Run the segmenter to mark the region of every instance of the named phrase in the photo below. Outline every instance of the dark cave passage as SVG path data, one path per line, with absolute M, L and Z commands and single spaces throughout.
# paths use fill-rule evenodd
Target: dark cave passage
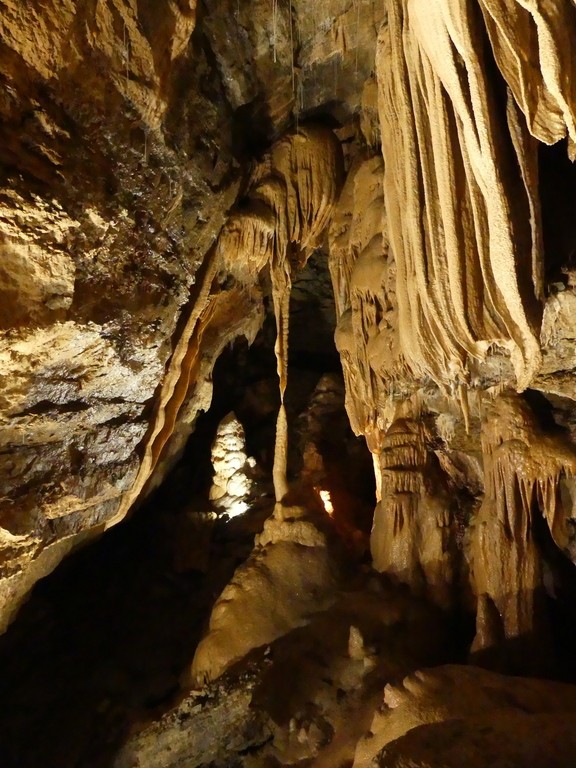
M 270 316 L 251 349 L 242 338 L 226 349 L 215 365 L 213 400 L 209 411 L 200 415 L 181 459 L 141 509 L 97 541 L 74 553 L 50 576 L 39 582 L 7 633 L 0 638 L 0 763 L 3 768 L 107 768 L 133 724 L 156 716 L 178 699 L 180 678 L 189 665 L 214 602 L 239 565 L 248 555 L 274 503 L 270 477 L 278 396 L 273 350 L 274 329 Z M 324 313 L 332 300 L 331 293 L 324 296 L 324 305 L 310 303 L 306 287 L 295 290 L 293 339 L 288 407 L 291 426 L 291 476 L 295 480 L 301 472 L 303 443 L 311 423 L 325 459 L 325 472 L 335 481 L 335 505 L 350 505 L 368 532 L 375 497 L 372 463 L 363 439 L 353 437 L 343 407 L 343 392 L 339 363 L 332 343 L 333 321 Z M 259 492 L 247 514 L 231 521 L 208 519 L 208 494 L 212 473 L 210 449 L 219 421 L 233 409 L 246 429 L 247 452 L 258 460 Z M 325 372 L 333 385 L 321 389 L 316 409 L 308 407 Z M 314 264 L 306 280 L 315 280 L 314 271 L 327 273 L 325 265 Z
M 175 569 L 165 520 L 148 508 L 101 540 L 79 552 L 39 584 L 0 643 L 2 686 L 0 697 L 0 740 L 3 766 L 29 768 L 42 765 L 66 768 L 74 766 L 105 766 L 130 723 L 130 713 L 150 710 L 177 689 L 179 673 L 199 637 L 202 619 L 209 607 L 201 573 L 180 574 Z

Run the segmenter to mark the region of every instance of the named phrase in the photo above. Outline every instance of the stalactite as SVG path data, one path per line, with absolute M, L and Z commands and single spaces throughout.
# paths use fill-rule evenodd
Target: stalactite
M 360 45 L 360 0 L 356 0 L 356 35 L 355 58 L 355 74 L 358 78 L 358 56 Z
M 544 517 L 557 544 L 562 547 L 567 538 L 563 530 L 566 525 L 567 511 L 562 509 L 558 491 L 558 484 L 562 475 L 576 473 L 576 450 L 564 437 L 543 433 L 527 403 L 515 395 L 507 394 L 488 405 L 482 431 L 482 445 L 485 479 L 485 494 L 475 527 L 475 535 L 472 552 L 474 589 L 479 601 L 487 601 L 495 606 L 501 625 L 498 635 L 510 644 L 509 652 L 517 657 L 517 663 L 538 667 L 542 652 L 540 643 L 546 631 L 546 619 L 540 597 L 543 592 L 541 556 L 534 532 L 536 513 Z M 477 635 L 472 652 L 480 656 L 495 649 L 486 646 L 494 635 L 482 626 L 482 613 L 477 617 Z
M 275 352 L 280 395 L 280 406 L 277 419 L 273 474 L 273 480 L 276 500 L 281 501 L 288 489 L 287 474 L 288 427 L 284 401 L 288 378 L 289 313 L 291 286 L 291 278 L 288 260 L 285 255 L 278 260 L 276 254 L 270 266 L 273 294 L 274 311 L 276 324 L 277 336 L 275 344 Z
M 401 347 L 415 375 L 426 375 L 445 388 L 455 381 L 467 385 L 470 360 L 483 360 L 494 343 L 509 350 L 519 390 L 526 388 L 542 360 L 538 343 L 539 305 L 543 296 L 542 239 L 538 193 L 537 139 L 550 145 L 567 136 L 571 152 L 576 138 L 576 61 L 570 51 L 576 28 L 576 16 L 568 2 L 540 3 L 535 0 L 480 0 L 477 6 L 462 1 L 394 0 L 389 5 L 388 24 L 381 27 L 377 65 L 384 158 L 386 162 L 385 193 L 392 246 L 398 266 L 397 286 Z M 508 89 L 506 110 L 500 104 L 499 89 L 490 73 L 489 55 L 478 43 L 487 32 L 494 58 Z M 524 268 L 525 254 L 531 254 L 531 275 Z
M 346 385 L 346 407 L 352 427 L 357 434 L 366 433 L 381 419 L 382 399 L 391 393 L 396 379 L 406 369 L 398 344 L 393 272 L 394 259 L 388 243 L 382 185 L 384 172 L 382 159 L 377 156 L 368 158 L 359 157 L 352 165 L 333 217 L 329 234 L 329 264 L 339 318 L 335 338 L 337 348 L 341 355 Z
M 468 359 L 483 359 L 494 341 L 509 350 L 520 390 L 526 387 L 540 364 L 537 299 L 542 289 L 537 269 L 530 276 L 519 265 L 524 263 L 524 253 L 531 253 L 534 268 L 542 259 L 538 198 L 531 169 L 535 167 L 535 145 L 519 130 L 511 136 L 506 116 L 497 106 L 498 96 L 488 75 L 486 56 L 477 42 L 482 37 L 481 17 L 466 3 L 437 2 L 392 0 L 389 10 L 389 24 L 381 29 L 377 62 L 384 159 L 386 163 L 385 196 L 392 248 L 398 265 L 397 289 L 401 346 L 415 375 L 428 375 L 443 388 L 455 381 L 468 383 Z
M 253 281 L 261 270 L 273 261 L 277 264 L 289 263 L 292 257 L 290 248 L 305 260 L 316 246 L 329 221 L 341 184 L 342 160 L 339 142 L 331 131 L 317 126 L 300 126 L 298 131 L 280 140 L 256 169 L 243 207 L 232 214 L 219 239 L 218 248 L 227 271 L 241 279 Z
M 273 38 L 273 60 L 275 64 L 277 61 L 277 26 L 278 4 L 278 0 L 272 0 L 272 16 Z
M 573 51 L 573 42 L 576 37 L 576 15 L 566 2 L 542 2 L 538 0 L 480 0 L 480 5 L 496 61 L 514 96 L 515 101 L 525 117 L 528 129 L 533 136 L 545 144 L 553 144 L 568 135 L 573 147 L 576 140 L 576 62 Z
M 371 550 L 375 569 L 387 574 L 395 581 L 408 585 L 414 594 L 426 596 L 443 608 L 450 608 L 454 598 L 455 561 L 454 530 L 450 498 L 446 481 L 434 455 L 427 448 L 422 421 L 415 418 L 399 416 L 394 421 L 384 436 L 380 455 L 381 499 L 375 511 L 371 540 Z
M 217 250 L 227 271 L 243 282 L 252 283 L 266 266 L 270 270 L 277 335 L 275 346 L 281 405 L 278 416 L 273 476 L 276 497 L 279 502 L 286 493 L 287 422 L 284 401 L 288 378 L 289 311 L 292 272 L 304 263 L 318 243 L 329 222 L 341 185 L 342 161 L 340 144 L 332 132 L 321 126 L 300 126 L 296 132 L 283 138 L 274 145 L 270 153 L 255 170 L 244 206 L 230 217 L 219 238 Z
M 295 93 L 295 60 L 294 45 L 293 22 L 293 13 L 292 4 L 291 0 L 289 0 L 289 15 L 290 37 L 291 59 L 291 70 L 292 90 L 293 96 Z

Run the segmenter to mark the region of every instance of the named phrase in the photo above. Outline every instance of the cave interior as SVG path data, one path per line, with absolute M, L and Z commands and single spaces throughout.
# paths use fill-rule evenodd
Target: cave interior
M 570 768 L 576 765 L 576 68 L 575 0 L 99 0 L 0 0 L 0 767 L 15 768 Z

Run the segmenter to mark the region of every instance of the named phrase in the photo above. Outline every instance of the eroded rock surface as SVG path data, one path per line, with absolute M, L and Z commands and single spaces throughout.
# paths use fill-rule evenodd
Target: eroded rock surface
M 428 600 L 457 631 L 458 656 L 518 673 L 553 671 L 559 646 L 569 647 L 576 545 L 575 280 L 574 276 L 576 180 L 570 161 L 576 156 L 576 7 L 572 0 L 387 0 L 204 1 L 100 0 L 78 4 L 65 0 L 0 2 L 0 164 L 0 424 L 0 630 L 10 622 L 29 589 L 73 549 L 124 519 L 160 483 L 182 454 L 200 411 L 210 408 L 213 365 L 225 346 L 240 335 L 253 342 L 270 305 L 275 321 L 279 410 L 271 472 L 277 505 L 251 555 L 216 602 L 209 630 L 197 650 L 191 676 L 198 685 L 214 679 L 266 645 L 325 650 L 334 664 L 329 677 L 308 669 L 315 691 L 295 692 L 286 711 L 272 713 L 270 765 L 349 760 L 368 724 L 385 664 L 369 640 L 370 624 L 341 606 L 341 580 L 362 574 L 363 588 L 390 581 L 402 599 L 402 622 Z M 532 706 L 533 685 L 454 667 L 417 676 L 386 690 L 382 720 L 374 719 L 370 758 L 380 765 L 418 765 L 485 764 L 508 730 L 519 735 L 497 758 L 524 766 L 532 748 L 544 759 L 548 739 L 562 742 L 564 751 L 548 753 L 551 764 L 570 765 L 573 691 L 556 689 L 561 714 L 542 683 L 540 706 Z M 377 500 L 368 561 L 360 565 L 366 537 L 350 516 L 330 517 L 329 470 L 313 428 L 304 437 L 302 467 L 316 497 L 307 507 L 290 504 L 288 389 L 291 290 L 300 270 L 327 258 L 336 308 L 335 342 L 343 367 L 347 418 L 372 453 Z M 167 756 L 175 728 L 181 745 L 182 720 L 172 714 L 160 724 L 161 750 L 141 742 L 145 761 L 217 761 L 256 743 L 243 738 L 219 752 L 218 740 Z M 241 729 L 250 696 L 239 686 L 218 722 Z M 403 676 L 426 662 L 416 654 L 394 667 Z M 367 613 L 384 627 L 397 622 L 372 608 Z M 225 494 L 233 498 L 232 474 L 222 465 Z M 312 276 L 305 296 L 324 291 Z M 503 701 L 499 719 L 486 709 Z M 547 736 L 539 745 L 530 736 L 539 729 Z M 334 648 L 319 637 L 334 630 Z
M 5 2 L 0 10 L 2 42 L 2 263 L 0 289 L 3 309 L 1 353 L 3 361 L 2 442 L 3 502 L 2 506 L 3 578 L 0 587 L 0 624 L 4 627 L 33 581 L 49 572 L 72 546 L 103 528 L 117 516 L 122 496 L 132 485 L 140 462 L 136 450 L 148 431 L 150 407 L 169 356 L 178 318 L 187 304 L 206 245 L 216 235 L 225 210 L 235 197 L 233 159 L 222 107 L 197 88 L 208 68 L 204 50 L 192 40 L 196 21 L 196 3 L 171 3 L 160 17 L 151 4 L 109 2 L 84 4 L 46 1 L 25 4 Z M 197 150 L 200 142 L 220 133 L 217 176 L 210 151 Z M 203 105 L 203 123 L 180 119 L 183 103 Z M 191 91 L 183 96 L 182 83 L 191 83 Z
M 270 643 L 295 627 L 308 623 L 314 614 L 325 609 L 333 602 L 343 573 L 337 549 L 319 509 L 311 511 L 301 507 L 287 507 L 277 504 L 273 514 L 265 523 L 263 531 L 256 539 L 255 547 L 249 559 L 236 572 L 232 580 L 215 603 L 207 633 L 198 646 L 192 666 L 191 677 L 194 684 L 202 684 L 215 679 L 254 649 Z
M 530 766 L 537 758 L 558 766 L 568 765 L 573 748 L 572 739 L 568 734 L 576 715 L 575 687 L 540 680 L 506 677 L 472 667 L 445 666 L 416 672 L 404 679 L 401 685 L 388 685 L 384 692 L 384 706 L 376 714 L 368 735 L 359 742 L 354 762 L 354 768 L 372 765 L 385 766 L 455 766 L 466 760 L 471 765 Z M 512 733 L 519 738 L 510 739 Z

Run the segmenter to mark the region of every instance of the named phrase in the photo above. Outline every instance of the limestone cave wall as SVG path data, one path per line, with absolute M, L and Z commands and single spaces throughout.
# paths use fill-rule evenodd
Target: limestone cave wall
M 576 224 L 576 7 L 573 0 L 213 0 L 0 0 L 0 377 L 0 629 L 5 630 L 33 586 L 71 552 L 129 516 L 157 488 L 182 455 L 199 413 L 211 406 L 213 366 L 225 347 L 241 336 L 253 343 L 268 311 L 275 319 L 279 410 L 272 475 L 277 508 L 256 541 L 256 551 L 223 593 L 193 666 L 195 681 L 211 681 L 249 651 L 302 626 L 312 609 L 305 600 L 290 603 L 290 566 L 299 572 L 298 595 L 315 593 L 319 612 L 339 604 L 332 592 L 344 577 L 331 537 L 292 496 L 286 407 L 291 334 L 316 336 L 315 327 L 290 326 L 291 289 L 311 258 L 329 266 L 336 311 L 334 339 L 342 366 L 348 420 L 372 454 L 377 497 L 367 557 L 371 568 L 434 609 L 470 619 L 469 658 L 505 671 L 540 672 L 553 632 L 550 598 L 571 614 L 576 490 Z M 290 606 L 281 617 L 252 615 L 256 635 L 220 650 L 218 638 L 248 613 L 241 579 L 259 581 L 263 562 L 286 589 L 276 596 Z M 364 552 L 367 537 L 348 520 L 337 534 Z M 372 658 L 352 632 L 350 657 Z M 323 289 L 311 279 L 308 297 Z M 304 479 L 314 475 L 304 455 Z

